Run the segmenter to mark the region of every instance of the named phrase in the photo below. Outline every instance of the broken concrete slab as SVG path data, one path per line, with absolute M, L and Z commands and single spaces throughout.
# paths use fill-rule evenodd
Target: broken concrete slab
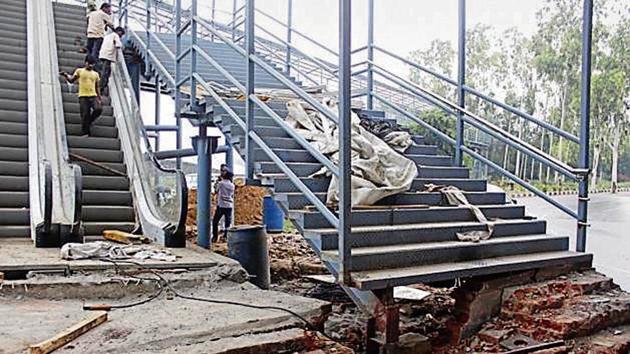
M 215 342 L 224 339 L 276 332 L 280 330 L 303 327 L 304 323 L 291 314 L 274 309 L 265 309 L 223 304 L 192 301 L 176 297 L 171 300 L 162 297 L 145 305 L 111 311 L 109 321 L 65 347 L 63 352 L 72 353 L 101 352 L 133 352 L 172 353 L 174 348 L 186 348 L 187 353 L 206 353 L 215 347 Z M 5 298 L 0 303 L 0 337 L 4 339 L 3 348 L 6 352 L 22 352 L 31 343 L 36 343 L 55 334 L 86 315 L 81 308 L 85 301 L 76 299 L 55 301 L 20 297 Z M 315 325 L 320 325 L 331 309 L 329 304 L 325 302 L 276 292 L 253 289 L 251 284 L 230 284 L 214 289 L 192 288 L 177 290 L 186 295 L 222 301 L 233 301 L 256 306 L 267 306 L 283 308 L 296 312 Z M 119 299 L 113 303 L 131 303 L 147 297 L 135 295 Z M 234 345 L 241 345 L 241 341 L 234 341 Z

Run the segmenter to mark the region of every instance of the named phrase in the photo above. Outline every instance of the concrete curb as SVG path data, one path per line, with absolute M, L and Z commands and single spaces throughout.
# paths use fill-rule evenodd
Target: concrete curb
M 550 196 L 571 195 L 577 195 L 579 191 L 575 190 L 566 190 L 562 191 L 552 191 L 545 194 Z M 521 192 L 517 193 L 509 192 L 505 192 L 512 198 L 516 198 L 535 197 L 536 195 L 530 192 Z M 608 193 L 612 193 L 612 189 L 609 188 L 605 189 L 600 189 L 590 190 L 589 193 L 592 194 Z M 616 192 L 630 192 L 630 187 L 626 188 L 618 188 Z

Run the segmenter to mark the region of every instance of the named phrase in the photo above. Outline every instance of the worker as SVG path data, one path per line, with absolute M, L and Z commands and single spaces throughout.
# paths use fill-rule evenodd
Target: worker
M 219 238 L 219 223 L 222 217 L 224 217 L 224 237 L 227 238 L 227 230 L 231 224 L 233 205 L 234 207 L 234 198 L 235 186 L 233 182 L 233 173 L 226 169 L 226 170 L 218 184 L 217 189 L 217 207 L 213 219 L 213 233 L 212 242 L 217 242 Z
M 100 8 L 100 10 L 91 12 L 87 15 L 87 55 L 96 58 L 98 58 L 101 47 L 107 28 L 115 29 L 111 17 L 112 9 L 110 3 L 103 3 Z
M 122 46 L 121 38 L 126 33 L 123 27 L 117 27 L 114 32 L 108 34 L 104 37 L 102 46 L 99 54 L 100 64 L 100 88 L 102 95 L 109 96 L 108 84 L 111 73 L 111 65 L 117 61 L 118 51 Z
M 102 104 L 99 85 L 100 77 L 99 73 L 94 68 L 96 61 L 94 57 L 88 56 L 86 59 L 85 66 L 76 70 L 72 76 L 63 71 L 59 73 L 71 84 L 78 80 L 79 86 L 78 92 L 79 100 L 79 106 L 81 121 L 81 135 L 85 137 L 90 135 L 90 130 L 91 124 L 102 114 Z

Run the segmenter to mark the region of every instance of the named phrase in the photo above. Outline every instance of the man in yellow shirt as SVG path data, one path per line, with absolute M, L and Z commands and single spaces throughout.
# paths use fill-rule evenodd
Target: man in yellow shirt
M 68 82 L 73 83 L 78 80 L 79 86 L 78 91 L 82 131 L 81 136 L 89 136 L 91 124 L 102 114 L 102 105 L 99 86 L 100 76 L 94 68 L 96 61 L 93 57 L 88 56 L 84 68 L 77 69 L 72 76 L 65 72 L 60 73 Z
M 101 5 L 100 10 L 91 12 L 87 16 L 87 55 L 96 58 L 97 61 L 105 33 L 108 27 L 114 30 L 114 26 L 111 17 L 112 9 L 110 3 L 105 3 Z

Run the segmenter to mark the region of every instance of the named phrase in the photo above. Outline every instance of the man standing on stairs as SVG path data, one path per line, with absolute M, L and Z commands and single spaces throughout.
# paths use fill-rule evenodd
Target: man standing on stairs
M 98 58 L 105 34 L 105 32 L 108 27 L 115 30 L 111 17 L 112 10 L 110 3 L 105 3 L 101 5 L 100 10 L 91 12 L 87 16 L 87 55 L 94 58 Z
M 121 38 L 126 33 L 123 27 L 117 27 L 114 32 L 110 33 L 104 37 L 102 46 L 99 54 L 100 64 L 101 64 L 100 73 L 101 77 L 100 82 L 100 92 L 104 95 L 109 97 L 108 84 L 111 73 L 111 65 L 117 61 L 118 51 L 122 46 Z
M 78 90 L 80 114 L 81 118 L 82 136 L 88 136 L 90 133 L 90 125 L 102 114 L 102 106 L 99 83 L 100 77 L 94 68 L 96 61 L 93 57 L 88 56 L 86 60 L 85 67 L 77 69 L 72 76 L 65 72 L 60 73 L 68 82 L 73 83 L 78 80 L 79 82 L 79 90 Z
M 212 227 L 213 231 L 212 242 L 217 242 L 219 238 L 219 223 L 222 217 L 224 217 L 224 238 L 227 238 L 227 230 L 231 224 L 233 205 L 234 207 L 234 198 L 235 186 L 233 182 L 233 173 L 227 169 L 221 174 L 221 179 L 218 183 L 216 188 L 217 198 L 217 207 L 214 214 Z

